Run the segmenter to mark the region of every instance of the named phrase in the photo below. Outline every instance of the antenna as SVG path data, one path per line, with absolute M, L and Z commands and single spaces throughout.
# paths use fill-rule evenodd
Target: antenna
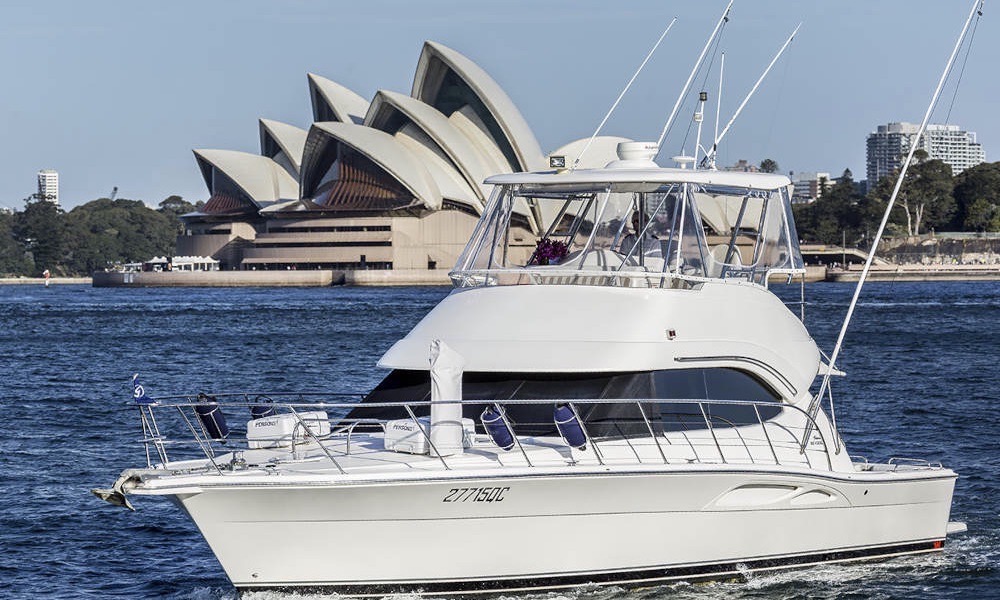
M 801 22 L 786 40 L 777 53 L 746 96 L 721 133 L 716 136 L 710 156 L 710 161 L 714 161 L 718 146 L 742 111 L 780 57 L 794 38 L 801 26 Z M 720 76 L 720 88 L 721 86 L 721 74 Z
M 725 53 L 723 50 L 720 60 L 719 83 L 717 99 L 717 105 L 714 134 L 713 140 L 719 139 L 719 125 L 721 114 L 721 101 L 723 86 L 723 80 L 725 57 Z M 717 145 L 713 141 L 713 148 L 711 153 L 706 152 L 705 162 L 708 169 L 716 169 L 715 152 Z
M 920 144 L 914 143 L 910 148 L 906 159 L 902 166 L 892 193 L 861 273 L 832 353 L 829 359 L 827 369 L 818 392 L 809 405 L 808 410 L 810 417 L 815 418 L 824 395 L 829 388 L 829 383 L 847 331 L 863 286 L 866 280 L 877 249 L 890 215 L 915 152 Z M 944 85 L 951 71 L 960 48 L 963 43 L 972 21 L 977 12 L 981 15 L 982 0 L 974 0 L 970 13 L 954 47 L 928 106 L 915 139 L 919 140 L 924 133 Z M 806 427 L 799 451 L 804 452 L 812 433 L 812 421 Z
M 635 80 L 652 56 L 677 20 L 677 17 L 674 17 L 656 42 L 617 98 L 584 147 L 573 163 L 572 168 L 575 170 L 580 161 L 595 139 Z
M 711 45 L 724 24 L 729 21 L 729 13 L 735 1 L 736 0 L 730 0 L 707 41 L 678 97 L 658 139 L 657 146 L 662 149 L 663 141 L 671 126 L 681 104 L 685 96 Z

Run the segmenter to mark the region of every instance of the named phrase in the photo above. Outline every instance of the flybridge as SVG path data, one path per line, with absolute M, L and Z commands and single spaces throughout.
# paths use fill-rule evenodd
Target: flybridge
M 799 274 L 805 272 L 789 204 L 789 180 L 782 175 L 657 168 L 648 157 L 656 145 L 644 149 L 623 143 L 619 150 L 620 160 L 603 169 L 498 175 L 487 180 L 498 187 L 451 277 L 458 287 L 530 283 L 573 284 L 632 287 L 686 287 L 708 280 L 744 281 L 765 286 L 771 274 Z M 539 239 L 529 232 L 536 230 L 545 232 Z

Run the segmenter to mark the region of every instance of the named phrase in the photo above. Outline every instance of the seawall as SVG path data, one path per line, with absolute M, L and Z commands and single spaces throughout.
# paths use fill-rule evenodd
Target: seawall
M 319 287 L 342 284 L 344 280 L 343 271 L 321 270 L 300 271 L 197 271 L 145 272 L 94 272 L 93 277 L 93 287 Z
M 1000 265 L 902 265 L 898 266 L 884 266 L 874 267 L 870 270 L 867 281 L 909 281 L 913 282 L 928 281 L 991 281 L 1000 280 Z M 860 279 L 861 267 L 852 270 L 828 269 L 825 280 L 835 282 L 856 282 Z
M 93 287 L 322 287 L 336 285 L 379 286 L 408 285 L 451 285 L 447 270 L 398 270 L 394 271 L 376 270 L 340 271 L 328 270 L 262 270 L 258 271 L 202 271 L 140 272 L 125 273 L 115 272 L 94 272 L 93 277 Z
M 45 285 L 45 279 L 40 277 L 9 277 L 5 278 L 0 278 L 0 285 Z M 85 284 L 90 285 L 93 279 L 89 277 L 53 277 L 49 280 L 51 285 L 62 285 L 69 284 L 78 285 Z

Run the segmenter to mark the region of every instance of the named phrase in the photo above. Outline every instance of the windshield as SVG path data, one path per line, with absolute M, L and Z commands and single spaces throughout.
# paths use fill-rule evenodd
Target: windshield
M 499 185 L 452 274 L 457 285 L 487 285 L 529 283 L 565 283 L 611 285 L 663 284 L 669 280 L 695 281 L 713 278 L 741 279 L 765 285 L 768 274 L 801 272 L 802 262 L 788 204 L 787 189 L 765 190 L 717 187 L 681 182 L 673 183 L 637 183 L 550 185 Z M 523 218 L 524 206 L 532 218 Z

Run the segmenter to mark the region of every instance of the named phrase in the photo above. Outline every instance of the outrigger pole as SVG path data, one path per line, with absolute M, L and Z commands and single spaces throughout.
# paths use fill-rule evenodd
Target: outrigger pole
M 749 101 L 775 64 L 787 48 L 796 35 L 802 24 L 800 23 L 786 40 L 739 106 L 724 128 L 721 134 L 717 133 L 711 151 L 707 153 L 705 159 L 707 164 L 715 165 L 714 164 L 718 146 Z M 721 71 L 720 73 L 720 89 L 721 87 Z
M 635 80 L 657 49 L 677 20 L 677 17 L 674 17 L 663 32 L 617 98 L 592 135 L 583 149 L 574 161 L 571 170 L 575 170 L 582 158 L 593 142 Z
M 730 0 L 707 41 L 678 97 L 658 139 L 657 144 L 658 148 L 662 150 L 662 145 L 665 137 L 670 128 L 682 102 L 686 95 L 694 78 L 702 63 L 709 49 L 723 26 L 729 20 L 729 13 L 735 1 L 736 0 Z
M 908 169 L 911 164 L 920 139 L 924 133 L 945 83 L 950 73 L 973 19 L 977 14 L 981 17 L 984 0 L 974 0 L 971 11 L 957 40 L 926 111 L 915 139 L 902 166 L 881 222 L 867 257 L 841 328 L 818 393 L 812 400 L 808 409 L 809 417 L 815 418 L 824 395 L 829 390 L 829 383 L 849 325 L 858 301 L 863 286 L 866 280 L 877 249 Z M 800 450 L 804 452 L 812 433 L 811 420 L 806 428 Z M 830 401 L 832 406 L 832 395 Z

